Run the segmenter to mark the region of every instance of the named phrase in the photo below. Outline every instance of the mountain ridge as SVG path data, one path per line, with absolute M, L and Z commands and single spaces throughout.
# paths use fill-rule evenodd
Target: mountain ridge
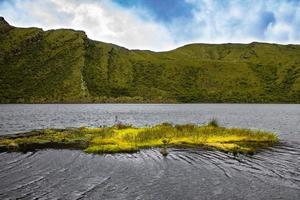
M 200 102 L 275 103 L 300 103 L 300 46 L 291 44 L 287 45 L 254 42 L 247 44 L 228 43 L 224 44 L 189 44 L 169 51 L 157 52 L 146 50 L 132 50 L 112 44 L 89 39 L 83 31 L 77 31 L 70 29 L 59 29 L 44 31 L 38 28 L 19 28 L 9 25 L 4 18 L 0 18 L 0 103 L 89 103 L 93 102 L 106 103 L 123 102 L 132 103 L 137 102 L 141 103 L 148 102 L 166 103 L 186 102 L 193 103 Z

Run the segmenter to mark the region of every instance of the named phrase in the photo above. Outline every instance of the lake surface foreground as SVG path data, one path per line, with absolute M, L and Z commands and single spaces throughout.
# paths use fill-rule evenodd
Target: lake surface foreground
M 252 156 L 235 156 L 221 152 L 192 149 L 171 149 L 167 157 L 161 156 L 158 149 L 151 149 L 132 154 L 98 155 L 92 155 L 73 150 L 48 150 L 26 153 L 0 153 L 0 199 L 94 199 L 298 199 L 300 195 L 300 105 L 292 104 L 43 104 L 39 105 L 27 104 L 1 104 L 0 109 L 0 135 L 29 131 L 34 129 L 110 125 L 114 124 L 116 115 L 120 121 L 138 126 L 152 125 L 164 122 L 170 122 L 178 124 L 190 123 L 203 124 L 214 118 L 218 119 L 221 125 L 228 127 L 252 128 L 272 131 L 278 134 L 281 140 L 281 144 L 269 150 L 262 151 Z

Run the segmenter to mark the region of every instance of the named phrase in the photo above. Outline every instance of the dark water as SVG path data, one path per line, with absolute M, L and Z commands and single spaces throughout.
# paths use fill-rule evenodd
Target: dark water
M 145 150 L 135 154 L 97 155 L 86 154 L 80 151 L 64 150 L 45 150 L 27 154 L 15 153 L 0 153 L 0 199 L 146 199 L 299 199 L 300 195 L 300 105 L 269 105 L 211 104 L 157 105 L 108 105 L 78 104 L 76 105 L 0 105 L 0 134 L 6 134 L 48 127 L 66 127 L 93 126 L 113 124 L 116 114 L 121 121 L 139 126 L 155 124 L 166 121 L 177 123 L 205 123 L 212 118 L 217 118 L 223 126 L 228 126 L 255 128 L 274 131 L 279 134 L 283 143 L 271 149 L 263 151 L 253 156 L 235 156 L 219 152 L 212 151 L 181 149 L 171 149 L 169 154 L 166 158 L 162 157 L 157 149 Z

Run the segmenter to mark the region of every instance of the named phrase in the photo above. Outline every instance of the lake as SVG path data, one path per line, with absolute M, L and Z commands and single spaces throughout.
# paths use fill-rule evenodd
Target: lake
M 163 122 L 204 124 L 215 117 L 223 127 L 240 127 L 273 131 L 279 135 L 281 143 L 273 148 L 258 153 L 253 156 L 235 156 L 221 152 L 198 149 L 170 149 L 170 154 L 163 158 L 157 149 L 149 149 L 133 154 L 97 155 L 86 154 L 76 150 L 45 150 L 23 154 L 19 153 L 0 153 L 0 199 L 14 199 L 18 198 L 31 199 L 174 199 L 298 199 L 300 195 L 300 105 L 290 104 L 45 104 L 39 105 L 23 104 L 0 105 L 0 135 L 9 134 L 45 128 L 56 128 L 110 125 L 114 124 L 116 115 L 119 121 L 137 126 L 151 125 Z

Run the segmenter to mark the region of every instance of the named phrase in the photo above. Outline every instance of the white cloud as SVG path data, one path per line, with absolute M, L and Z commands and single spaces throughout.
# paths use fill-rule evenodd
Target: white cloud
M 256 41 L 282 43 L 300 43 L 300 1 L 290 1 L 258 0 L 233 0 L 229 1 L 215 0 L 185 0 L 195 6 L 194 15 L 194 19 L 192 27 L 197 27 L 194 34 L 195 36 L 191 41 L 210 43 L 222 43 L 235 42 L 246 43 Z
M 184 44 L 195 42 L 200 43 L 248 43 L 254 41 L 282 43 L 300 43 L 300 1 L 286 0 L 277 1 L 273 0 L 184 0 L 193 6 L 193 16 L 189 19 L 175 18 L 167 23 L 155 21 L 147 11 L 137 7 L 127 8 L 121 7 L 109 0 L 87 0 L 83 1 L 79 0 L 14 0 L 13 3 L 5 3 L 0 6 L 0 15 L 2 15 L 12 24 L 18 26 L 34 26 L 41 27 L 45 29 L 62 28 L 70 28 L 80 30 L 84 30 L 91 39 L 112 43 L 132 49 L 169 50 Z
M 13 25 L 20 26 L 37 26 L 47 30 L 48 29 L 59 28 L 70 28 L 80 30 L 84 30 L 91 39 L 117 44 L 132 49 L 140 49 L 163 50 L 175 48 L 175 45 L 168 29 L 162 25 L 155 22 L 150 19 L 144 20 L 139 17 L 133 9 L 125 9 L 118 6 L 110 1 L 85 1 L 53 0 L 35 0 L 34 3 L 30 0 L 19 0 L 15 2 L 15 7 L 8 7 L 5 11 L 5 16 Z M 25 19 L 20 20 L 20 11 L 26 11 L 22 15 L 28 19 Z

